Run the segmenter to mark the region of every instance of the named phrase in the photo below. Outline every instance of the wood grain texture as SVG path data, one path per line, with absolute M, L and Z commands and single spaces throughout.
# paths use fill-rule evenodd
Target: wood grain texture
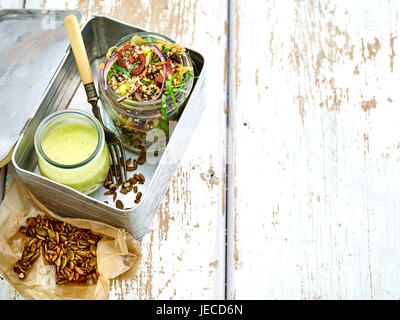
M 0 276 L 0 300 L 4 300 L 8 299 L 17 300 L 22 298 L 11 285 L 9 285 L 7 281 Z M 0 9 L 19 9 L 23 7 L 23 1 L 18 1 L 0 0 Z M 7 166 L 3 166 L 5 167 L 0 168 L 0 204 L 4 194 L 4 190 L 6 183 L 7 170 Z
M 133 281 L 111 281 L 111 299 L 223 299 L 225 291 L 225 181 L 226 91 L 226 55 L 227 31 L 226 27 L 227 11 L 227 4 L 224 0 L 214 2 L 189 0 L 183 1 L 44 1 L 26 0 L 26 8 L 60 9 L 80 9 L 87 18 L 93 14 L 103 14 L 168 36 L 183 44 L 199 50 L 207 58 L 207 83 L 206 88 L 207 104 L 204 114 L 158 212 L 158 216 L 142 243 L 143 258 L 137 279 Z
M 398 37 L 400 5 L 399 1 L 254 1 L 251 6 L 242 1 L 234 1 L 231 6 L 230 105 L 230 130 L 232 134 L 232 160 L 228 212 L 228 298 L 299 299 L 400 299 L 400 233 L 400 199 L 399 195 L 400 167 L 400 132 L 398 124 L 400 96 L 399 41 Z
M 16 9 L 23 8 L 23 6 L 24 0 L 1 0 L 0 3 L 0 9 Z

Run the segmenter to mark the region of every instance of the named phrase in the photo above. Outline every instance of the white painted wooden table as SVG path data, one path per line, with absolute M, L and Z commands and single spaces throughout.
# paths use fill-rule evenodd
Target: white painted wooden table
M 0 7 L 20 6 L 49 9 L 80 9 L 86 17 L 95 13 L 107 15 L 169 36 L 202 52 L 207 58 L 207 106 L 199 127 L 160 207 L 157 218 L 142 243 L 144 255 L 137 280 L 127 282 L 113 281 L 112 299 L 400 299 L 400 129 L 398 125 L 400 96 L 399 33 L 400 2 L 375 0 L 341 1 L 293 1 L 289 0 L 219 1 L 195 0 L 175 1 L 88 1 L 0 1 Z M 4 280 L 0 280 L 0 299 L 17 299 L 21 298 Z M 9 165 L 7 185 L 14 169 Z

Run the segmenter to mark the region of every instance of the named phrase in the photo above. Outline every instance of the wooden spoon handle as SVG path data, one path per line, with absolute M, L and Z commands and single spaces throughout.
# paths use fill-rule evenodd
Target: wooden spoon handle
M 88 58 L 84 43 L 76 17 L 73 15 L 69 15 L 65 17 L 64 22 L 66 30 L 71 46 L 74 56 L 80 75 L 82 81 L 84 85 L 94 82 L 93 77 Z

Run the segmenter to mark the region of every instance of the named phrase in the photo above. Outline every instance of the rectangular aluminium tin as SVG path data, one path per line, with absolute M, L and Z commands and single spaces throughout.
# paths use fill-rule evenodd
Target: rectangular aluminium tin
M 12 156 L 12 161 L 18 175 L 33 193 L 44 205 L 57 214 L 64 216 L 94 219 L 119 227 L 123 227 L 138 240 L 143 238 L 157 212 L 165 193 L 198 123 L 205 106 L 204 99 L 204 85 L 205 63 L 204 57 L 199 53 L 187 47 L 195 67 L 195 73 L 198 77 L 195 81 L 191 94 L 169 141 L 165 150 L 157 163 L 153 164 L 148 161 L 133 173 L 143 173 L 146 179 L 145 184 L 138 186 L 143 195 L 139 204 L 133 204 L 134 197 L 131 191 L 126 195 L 118 194 L 118 198 L 124 202 L 126 208 L 131 207 L 123 210 L 116 208 L 111 197 L 103 194 L 108 190 L 102 187 L 92 195 L 85 195 L 73 189 L 43 177 L 37 171 L 37 160 L 33 140 L 36 129 L 41 121 L 50 113 L 67 107 L 83 109 L 91 113 L 91 107 L 87 101 L 72 52 L 68 50 L 59 68 L 56 72 L 41 102 L 40 106 L 27 127 L 22 133 Z M 82 28 L 82 34 L 95 81 L 96 87 L 99 71 L 98 67 L 103 61 L 108 48 L 125 36 L 134 32 L 147 31 L 104 16 L 93 15 Z M 104 121 L 108 127 L 112 125 L 106 114 L 102 112 Z M 126 158 L 137 159 L 138 155 L 126 152 Z M 103 203 L 107 200 L 111 205 Z

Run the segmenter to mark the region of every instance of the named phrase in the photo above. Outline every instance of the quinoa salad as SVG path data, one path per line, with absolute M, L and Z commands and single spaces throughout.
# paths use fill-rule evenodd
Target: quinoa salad
M 107 61 L 104 67 L 108 67 L 106 79 L 108 85 L 120 96 L 118 103 L 128 99 L 138 102 L 144 102 L 162 99 L 163 94 L 168 95 L 177 92 L 181 92 L 180 88 L 192 75 L 192 68 L 183 66 L 183 56 L 185 53 L 185 48 L 175 43 L 168 43 L 159 39 L 151 38 L 145 38 L 135 35 L 132 39 L 120 47 L 113 46 L 108 51 L 106 57 Z
M 126 148 L 133 152 L 139 153 L 144 151 L 157 141 L 157 137 L 151 138 L 147 134 L 157 135 L 161 134 L 159 129 L 163 131 L 167 142 L 170 134 L 169 125 L 170 121 L 178 121 L 194 83 L 193 66 L 189 53 L 184 47 L 165 38 L 161 39 L 154 34 L 145 32 L 124 37 L 118 44 L 108 49 L 105 63 L 100 66 L 100 75 L 99 79 L 100 95 L 105 110 L 112 120 Z

